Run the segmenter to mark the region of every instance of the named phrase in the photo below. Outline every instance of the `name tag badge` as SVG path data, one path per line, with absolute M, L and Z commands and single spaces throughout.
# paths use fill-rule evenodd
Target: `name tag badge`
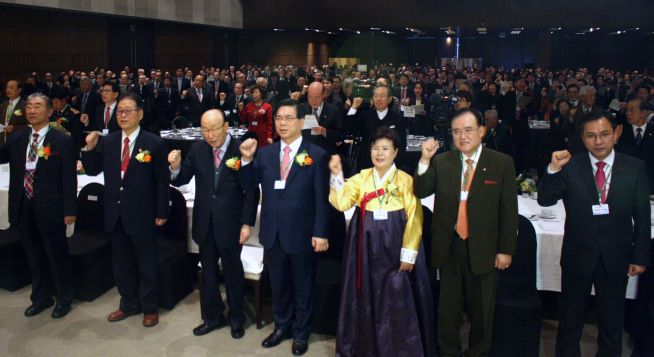
M 258 122 L 257 121 L 253 121 L 252 124 L 253 126 L 257 126 Z
M 388 212 L 384 210 L 374 210 L 373 213 L 374 220 L 387 220 L 388 218 Z
M 108 135 L 109 134 L 109 130 L 110 129 L 106 128 L 102 130 L 102 134 L 104 135 Z
M 276 180 L 274 184 L 274 189 L 277 190 L 283 190 L 285 189 L 285 185 L 286 181 L 284 180 Z
M 592 208 L 593 214 L 594 216 L 603 215 L 608 215 L 609 213 L 609 205 L 607 204 L 600 204 L 596 205 L 593 205 Z
M 460 201 L 467 201 L 468 195 L 468 191 L 461 191 L 460 196 Z
M 36 168 L 37 161 L 26 161 L 25 168 L 27 170 L 35 170 Z

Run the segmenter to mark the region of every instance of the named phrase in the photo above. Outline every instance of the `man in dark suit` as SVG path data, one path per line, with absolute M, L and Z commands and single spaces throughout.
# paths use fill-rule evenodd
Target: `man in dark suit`
M 399 99 L 401 105 L 409 105 L 410 98 L 415 98 L 415 94 L 412 87 L 409 83 L 409 78 L 407 74 L 402 73 L 399 78 L 399 85 L 393 88 L 392 92 L 393 96 Z
M 106 135 L 120 130 L 117 120 L 116 110 L 117 100 L 120 90 L 117 84 L 108 82 L 106 82 L 100 91 L 101 93 L 102 103 L 96 107 L 94 116 L 83 114 L 80 117 L 83 131 L 99 131 Z M 92 122 L 91 118 L 95 118 Z
M 565 232 L 561 254 L 562 286 L 560 306 L 560 319 L 556 344 L 557 354 L 563 357 L 580 355 L 579 342 L 588 308 L 591 286 L 595 287 L 598 319 L 599 323 L 598 356 L 621 356 L 625 295 L 628 276 L 636 276 L 645 271 L 650 259 L 650 208 L 645 163 L 613 150 L 614 142 L 618 139 L 615 130 L 615 122 L 601 113 L 591 113 L 583 118 L 581 125 L 583 141 L 588 152 L 572 156 L 569 151 L 554 152 L 546 174 L 541 179 L 539 186 L 538 204 L 549 207 L 562 198 L 566 212 Z
M 180 93 L 189 88 L 190 88 L 191 84 L 190 80 L 184 76 L 184 72 L 181 68 L 177 68 L 176 73 L 176 75 L 173 80 L 173 87 L 175 87 L 178 91 Z
M 0 135 L 0 144 L 4 143 L 9 138 L 13 132 L 17 131 L 22 128 L 27 126 L 27 122 L 25 118 L 25 102 L 21 97 L 22 84 L 16 80 L 9 80 L 6 85 L 6 90 L 5 94 L 9 98 L 0 105 L 0 120 L 2 120 L 2 125 L 4 125 L 4 129 Z
M 225 97 L 219 96 L 219 102 L 217 103 L 217 107 L 222 110 L 227 115 L 230 126 L 236 126 L 240 125 L 240 113 L 243 109 L 245 105 L 249 102 L 249 98 L 244 95 L 243 88 L 243 84 L 237 82 L 234 86 L 232 93 Z
M 493 109 L 485 111 L 484 116 L 484 125 L 486 128 L 486 132 L 483 141 L 484 146 L 490 149 L 501 152 L 512 157 L 514 156 L 513 141 L 509 127 L 498 121 L 498 112 Z
M 323 91 L 325 86 L 320 82 L 314 82 L 309 85 L 307 99 L 307 103 L 300 104 L 299 109 L 300 115 L 312 115 L 317 121 L 319 126 L 309 129 L 303 130 L 303 134 L 315 144 L 323 148 L 330 154 L 336 154 L 339 146 L 341 145 L 344 139 L 343 126 L 341 111 L 334 105 L 324 102 Z
M 619 138 L 616 148 L 619 152 L 635 157 L 645 162 L 649 186 L 649 193 L 654 195 L 654 123 L 647 123 L 647 112 L 645 104 L 642 99 L 636 98 L 628 102 L 626 108 L 626 114 L 629 125 L 625 127 L 622 134 Z
M 9 204 L 9 220 L 12 226 L 17 227 L 30 264 L 32 275 L 32 292 L 30 296 L 32 305 L 26 309 L 25 316 L 34 316 L 53 305 L 51 287 L 56 287 L 56 306 L 52 313 L 52 318 L 61 318 L 69 313 L 73 296 L 72 278 L 66 234 L 66 225 L 75 223 L 76 213 L 76 191 L 77 187 L 75 157 L 72 139 L 59 131 L 50 129 L 48 119 L 53 110 L 51 100 L 42 93 L 38 92 L 28 96 L 26 108 L 28 121 L 32 128 L 28 130 L 22 130 L 9 137 L 8 141 L 0 147 L 0 163 L 10 163 Z
M 581 131 L 581 123 L 584 116 L 593 113 L 597 114 L 602 113 L 602 109 L 595 105 L 596 101 L 596 89 L 591 86 L 584 86 L 579 89 L 579 93 L 581 98 L 577 106 L 570 110 L 575 112 L 572 117 L 572 123 L 568 124 L 573 126 L 569 130 L 574 134 L 569 137 L 568 144 L 568 149 L 572 155 L 586 151 L 582 138 Z
M 438 342 L 442 356 L 461 356 L 460 328 L 465 305 L 468 319 L 471 323 L 469 348 L 465 356 L 487 356 L 491 346 L 498 272 L 509 267 L 516 248 L 518 220 L 518 213 L 513 160 L 509 156 L 484 147 L 480 144 L 485 132 L 479 112 L 469 109 L 463 109 L 454 114 L 451 124 L 455 150 L 434 156 L 439 146 L 432 138 L 424 143 L 418 169 L 414 177 L 414 189 L 417 197 L 423 198 L 435 193 L 434 213 L 432 224 L 432 266 L 440 269 L 441 284 L 438 314 Z
M 95 112 L 96 108 L 101 101 L 100 97 L 96 91 L 92 90 L 92 85 L 91 80 L 87 77 L 83 77 L 80 81 L 80 89 L 75 92 L 73 99 L 73 107 L 77 110 L 83 114 L 87 114 L 91 116 L 90 121 L 95 120 Z
M 353 130 L 363 139 L 359 149 L 359 156 L 357 162 L 357 171 L 368 168 L 373 167 L 370 155 L 371 136 L 378 127 L 385 126 L 395 130 L 400 140 L 400 144 L 398 158 L 398 167 L 404 168 L 402 157 L 406 147 L 406 120 L 396 111 L 389 110 L 389 106 L 393 99 L 390 88 L 386 86 L 379 86 L 374 89 L 372 101 L 373 105 L 370 109 L 359 113 L 359 108 L 362 103 L 361 98 L 355 98 L 347 116 L 346 121 L 353 123 L 357 128 Z
M 139 123 L 143 117 L 142 103 L 135 94 L 130 93 L 120 98 L 116 111 L 120 113 L 119 123 L 121 130 L 107 135 L 98 143 L 98 132 L 89 133 L 86 138 L 86 146 L 82 151 L 82 162 L 87 174 L 96 175 L 103 171 L 105 184 L 104 205 L 104 213 L 105 231 L 110 233 L 112 241 L 114 276 L 121 298 L 119 309 L 108 316 L 110 322 L 119 321 L 143 311 L 143 326 L 148 327 L 158 324 L 157 256 L 156 227 L 164 225 L 169 213 L 169 184 L 170 174 L 167 163 L 167 149 L 162 139 L 155 135 L 140 129 Z
M 160 129 L 169 129 L 173 120 L 177 115 L 181 98 L 179 93 L 176 88 L 172 86 L 172 78 L 166 77 L 163 81 L 163 86 L 158 89 L 156 95 L 156 112 Z
M 274 347 L 287 338 L 294 337 L 292 351 L 294 355 L 302 355 L 307 351 L 311 328 L 316 262 L 316 253 L 328 250 L 329 215 L 327 198 L 329 173 L 328 168 L 328 156 L 325 151 L 302 137 L 303 118 L 298 118 L 297 101 L 288 100 L 280 103 L 275 117 L 276 129 L 282 141 L 263 147 L 255 158 L 256 139 L 247 139 L 240 147 L 243 165 L 239 173 L 244 187 L 261 184 L 263 195 L 259 239 L 265 250 L 273 297 L 273 316 L 276 329 L 261 343 L 264 348 Z
M 215 101 L 211 91 L 206 89 L 204 82 L 204 77 L 201 75 L 197 75 L 194 80 L 192 87 L 182 92 L 181 98 L 184 104 L 186 115 L 190 122 L 196 127 L 200 126 L 200 117 L 206 111 L 215 107 Z
M 62 87 L 56 86 L 51 90 L 51 98 L 53 105 L 53 112 L 49 120 L 51 122 L 55 122 L 66 130 L 72 136 L 74 144 L 75 159 L 79 158 L 79 149 L 85 145 L 84 141 L 85 135 L 81 130 L 82 125 L 80 121 L 80 112 L 67 103 L 66 91 Z
M 204 113 L 201 122 L 204 140 L 194 144 L 181 165 L 181 151 L 177 150 L 170 152 L 168 159 L 170 164 L 172 184 L 178 186 L 186 184 L 195 176 L 196 190 L 193 212 L 193 239 L 199 245 L 203 277 L 201 300 L 204 322 L 193 330 L 194 335 L 203 335 L 228 324 L 224 316 L 225 306 L 219 294 L 218 267 L 218 259 L 222 260 L 222 266 L 226 285 L 232 338 L 241 338 L 244 334 L 245 315 L 243 309 L 244 270 L 240 257 L 242 246 L 250 237 L 251 227 L 255 224 L 259 199 L 259 190 L 257 186 L 242 187 L 238 175 L 240 164 L 239 142 L 228 134 L 229 126 L 221 111 L 213 109 Z

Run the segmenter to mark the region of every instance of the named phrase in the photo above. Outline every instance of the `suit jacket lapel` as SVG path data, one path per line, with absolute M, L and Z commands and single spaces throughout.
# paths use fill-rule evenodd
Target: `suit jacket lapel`
M 286 184 L 286 186 L 288 186 L 297 173 L 301 168 L 302 167 L 299 167 L 295 161 L 295 157 L 291 158 L 291 164 L 290 171 L 287 177 Z M 305 150 L 308 152 L 310 141 L 304 138 L 303 137 L 301 144 L 297 153 L 295 153 L 296 156 L 301 153 Z
M 623 176 L 625 173 L 625 169 L 622 155 L 621 155 L 616 152 L 613 166 L 611 169 L 610 184 L 608 194 L 606 198 L 606 202 L 610 204 L 610 203 L 618 197 L 621 190 L 621 183 L 624 182 Z
M 51 131 L 56 129 L 49 128 L 42 143 L 42 147 L 45 147 L 50 144 L 51 138 Z M 38 158 L 37 160 L 37 164 L 36 171 L 34 172 L 38 172 L 41 167 L 46 159 L 44 158 Z M 54 151 L 51 151 L 51 156 L 53 152 Z M 29 144 L 29 139 L 28 141 L 28 146 Z M 37 153 L 37 158 L 38 156 L 38 151 Z
M 460 198 L 461 184 L 461 176 L 462 166 L 460 158 L 461 153 L 457 151 L 457 155 L 451 155 L 450 166 L 452 166 L 448 169 L 454 192 L 454 194 L 458 202 Z
M 598 203 L 598 196 L 597 189 L 593 172 L 593 168 L 589 158 L 589 154 L 584 153 L 581 160 L 582 170 L 580 170 L 582 177 L 582 179 L 587 187 L 587 189 L 592 198 L 592 202 Z
M 230 168 L 226 167 L 226 163 L 229 158 L 239 155 L 235 155 L 235 151 L 239 151 L 236 145 L 236 140 L 230 136 L 230 142 L 225 152 L 221 161 L 218 182 L 215 188 L 215 192 L 219 191 L 225 181 L 226 177 L 229 173 Z
M 473 177 L 468 197 L 472 196 L 477 190 L 483 181 L 486 175 L 486 171 L 489 166 L 489 162 L 487 150 L 482 149 L 480 155 L 479 160 L 475 168 Z

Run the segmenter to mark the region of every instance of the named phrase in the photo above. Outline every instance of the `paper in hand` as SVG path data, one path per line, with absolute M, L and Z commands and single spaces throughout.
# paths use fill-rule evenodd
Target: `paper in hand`
M 306 129 L 311 129 L 315 127 L 318 127 L 319 125 L 317 118 L 313 115 L 312 114 L 310 115 L 306 115 L 304 118 L 304 123 L 303 130 Z

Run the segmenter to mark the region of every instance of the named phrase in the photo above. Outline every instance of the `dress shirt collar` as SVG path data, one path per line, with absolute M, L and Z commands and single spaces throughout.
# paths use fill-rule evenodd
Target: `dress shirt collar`
M 51 126 L 47 125 L 36 132 L 32 129 L 31 128 L 30 143 L 33 139 L 33 134 L 36 133 L 39 135 L 39 143 L 40 141 L 41 143 L 45 136 L 48 132 Z
M 603 160 L 602 161 L 607 164 L 605 170 L 607 170 L 612 167 L 614 162 L 615 156 L 615 150 L 612 150 L 610 154 Z M 600 161 L 596 158 L 589 151 L 589 156 L 591 164 L 594 172 L 597 168 L 596 163 Z
M 324 103 L 325 102 L 321 102 L 320 106 L 316 107 L 318 108 L 313 108 L 312 106 L 311 110 L 312 108 L 312 114 L 315 111 L 317 111 L 317 116 L 319 117 L 321 114 L 323 109 Z
M 386 108 L 386 109 L 380 112 L 381 111 L 376 110 L 377 115 L 380 120 L 383 120 L 386 116 L 388 113 L 388 108 Z
M 224 155 L 226 152 L 231 140 L 231 135 L 227 133 L 225 141 L 221 147 L 218 148 L 220 149 L 222 154 Z M 211 148 L 214 150 L 217 148 Z
M 115 101 L 109 105 L 111 113 L 113 114 L 114 111 L 117 104 L 117 102 Z M 107 105 L 105 103 L 105 109 L 103 111 L 103 117 L 104 115 L 104 111 L 106 111 L 106 109 Z
M 124 141 L 125 138 L 127 137 L 129 138 L 130 146 L 134 144 L 140 132 L 140 127 L 137 127 L 135 131 L 133 132 L 128 136 L 126 134 L 124 131 L 121 131 L 121 146 Z
M 637 134 L 637 130 L 638 128 L 642 129 L 641 132 L 641 136 L 644 138 L 645 133 L 647 125 L 647 121 L 644 122 L 643 125 L 639 126 L 632 124 L 632 129 L 634 134 L 634 138 Z
M 464 168 L 465 168 L 467 164 L 466 161 L 468 159 L 472 159 L 473 161 L 473 167 L 476 167 L 477 162 L 478 163 L 482 148 L 483 145 L 480 144 L 471 157 L 469 157 L 465 154 L 461 152 L 461 156 L 460 154 L 462 164 Z
M 9 106 L 8 106 L 9 108 L 14 107 L 16 106 L 21 97 L 20 96 L 18 97 L 13 100 L 9 100 Z
M 302 136 L 300 135 L 299 137 L 289 144 L 288 145 L 282 141 L 280 141 L 281 145 L 280 146 L 280 150 L 281 150 L 280 154 L 283 155 L 283 149 L 287 146 L 291 148 L 291 152 L 288 154 L 293 155 L 294 155 L 298 152 L 302 142 Z

